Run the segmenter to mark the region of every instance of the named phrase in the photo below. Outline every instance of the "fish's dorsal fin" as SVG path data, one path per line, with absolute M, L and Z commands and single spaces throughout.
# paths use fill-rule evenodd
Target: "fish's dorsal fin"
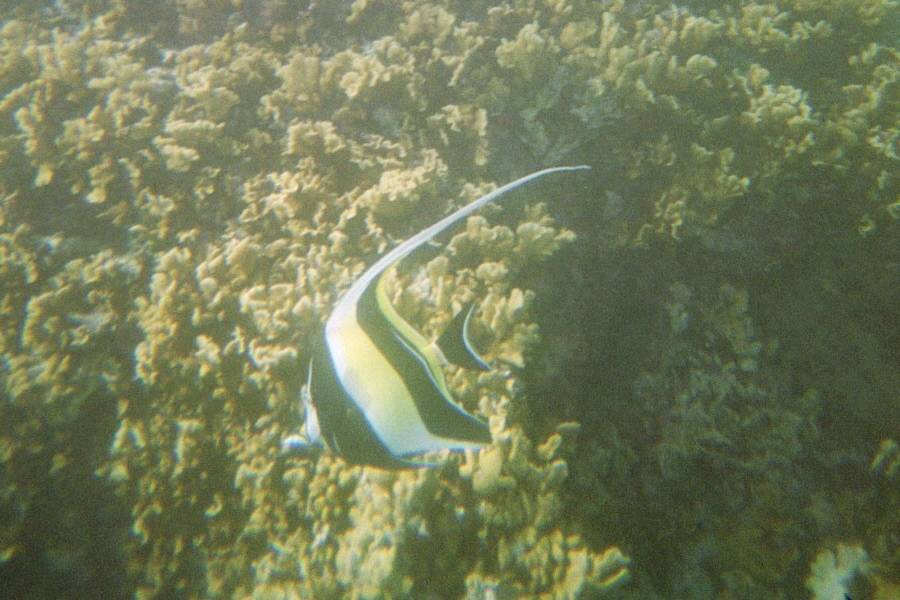
M 330 319 L 341 320 L 346 318 L 358 301 L 363 292 L 391 266 L 457 222 L 518 187 L 549 174 L 591 169 L 586 165 L 547 168 L 532 173 L 500 187 L 480 197 L 409 238 L 384 255 L 371 266 L 355 281 L 336 305 Z
M 467 369 L 489 371 L 490 367 L 478 353 L 472 344 L 468 334 L 470 321 L 475 308 L 475 301 L 470 301 L 457 313 L 437 340 L 436 343 L 442 354 L 450 363 Z

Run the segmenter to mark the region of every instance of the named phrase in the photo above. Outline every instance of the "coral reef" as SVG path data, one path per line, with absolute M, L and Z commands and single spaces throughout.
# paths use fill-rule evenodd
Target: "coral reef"
M 22 597 L 105 594 L 109 597 L 410 598 L 797 597 L 825 580 L 844 585 L 855 555 L 863 584 L 888 598 L 898 569 L 897 433 L 886 424 L 900 421 L 896 292 L 900 212 L 897 2 L 890 0 L 789 0 L 740 3 L 358 0 L 354 2 L 65 0 L 4 7 L 0 40 L 0 578 Z M 350 467 L 328 453 L 285 453 L 281 442 L 301 428 L 300 398 L 311 341 L 339 294 L 381 253 L 459 205 L 534 167 L 570 163 L 591 163 L 592 174 L 576 183 L 537 185 L 520 201 L 473 216 L 438 247 L 403 264 L 387 281 L 390 297 L 404 318 L 434 337 L 466 302 L 478 302 L 473 337 L 496 368 L 482 375 L 449 368 L 448 381 L 463 405 L 490 421 L 494 443 L 478 454 L 440 456 L 434 469 L 391 473 Z
M 842 600 L 847 597 L 852 597 L 850 587 L 853 581 L 857 576 L 865 574 L 870 568 L 867 555 L 864 549 L 858 546 L 848 546 L 839 544 L 834 553 L 826 549 L 818 554 L 811 566 L 811 573 L 806 581 L 806 585 L 812 593 L 814 600 Z

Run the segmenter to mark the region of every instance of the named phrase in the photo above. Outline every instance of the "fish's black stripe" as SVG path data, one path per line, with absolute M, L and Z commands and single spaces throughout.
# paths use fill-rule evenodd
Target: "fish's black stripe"
M 400 376 L 414 401 L 420 416 L 428 431 L 438 437 L 478 443 L 489 443 L 491 439 L 489 428 L 484 422 L 452 405 L 450 400 L 444 396 L 432 380 L 425 363 L 425 359 L 412 354 L 412 350 L 397 338 L 396 330 L 379 308 L 376 290 L 378 283 L 377 277 L 361 295 L 357 304 L 357 322 Z
M 312 358 L 312 371 L 310 381 L 310 398 L 315 408 L 321 433 L 331 449 L 339 453 L 350 463 L 371 465 L 386 468 L 400 468 L 414 466 L 416 464 L 395 457 L 384 445 L 372 429 L 364 414 L 340 382 L 336 372 L 323 335 L 316 342 Z
M 473 347 L 468 335 L 468 324 L 475 307 L 474 302 L 469 302 L 455 315 L 441 336 L 437 339 L 437 344 L 448 361 L 458 366 L 472 370 L 488 371 L 490 368 Z

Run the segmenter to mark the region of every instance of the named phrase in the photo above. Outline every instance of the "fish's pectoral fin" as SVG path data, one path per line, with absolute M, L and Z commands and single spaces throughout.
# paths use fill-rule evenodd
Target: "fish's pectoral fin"
M 438 339 L 436 343 L 446 359 L 453 364 L 467 369 L 489 371 L 491 367 L 487 363 L 477 352 L 472 344 L 468 334 L 469 324 L 476 305 L 471 300 L 455 315 L 445 330 Z

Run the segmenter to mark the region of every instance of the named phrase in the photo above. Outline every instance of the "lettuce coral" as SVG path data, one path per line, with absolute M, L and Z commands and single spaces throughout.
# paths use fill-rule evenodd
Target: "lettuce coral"
M 0 387 L 0 513 L 0 574 L 24 595 L 60 595 L 51 583 L 26 582 L 29 564 L 73 584 L 75 592 L 111 589 L 113 596 L 369 597 L 603 597 L 632 579 L 631 592 L 649 598 L 667 591 L 745 598 L 800 595 L 808 565 L 841 566 L 842 556 L 816 559 L 822 540 L 858 536 L 871 564 L 896 572 L 896 515 L 896 435 L 882 426 L 897 416 L 894 339 L 882 324 L 896 322 L 898 55 L 893 0 L 796 0 L 716 3 L 540 1 L 470 2 L 240 2 L 67 0 L 6 8 L 0 36 Z M 455 397 L 489 421 L 496 442 L 479 454 L 441 457 L 433 470 L 387 473 L 350 467 L 328 453 L 284 453 L 281 442 L 300 429 L 299 400 L 312 338 L 344 289 L 380 254 L 450 210 L 524 171 L 575 160 L 595 167 L 584 187 L 535 187 L 524 210 L 510 206 L 470 217 L 432 256 L 405 264 L 386 281 L 399 312 L 432 337 L 467 303 L 477 302 L 472 336 L 496 368 L 483 375 L 448 369 Z M 117 566 L 118 580 L 90 565 L 86 547 Z M 79 525 L 94 518 L 101 534 Z M 42 495 L 57 495 L 52 512 Z

